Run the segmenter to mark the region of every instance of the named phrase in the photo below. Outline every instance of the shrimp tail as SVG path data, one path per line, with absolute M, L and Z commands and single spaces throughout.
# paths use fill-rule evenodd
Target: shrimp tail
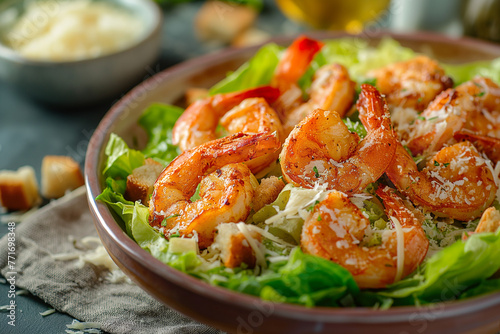
M 226 112 L 239 104 L 244 100 L 250 98 L 262 97 L 270 104 L 274 103 L 278 98 L 281 92 L 277 88 L 270 86 L 258 86 L 260 87 L 252 88 L 247 90 L 239 91 L 231 93 L 223 94 L 218 94 L 213 97 L 212 103 L 221 114 L 220 117 Z
M 178 146 L 184 151 L 199 145 L 199 144 L 216 139 L 215 131 L 221 117 L 227 112 L 248 98 L 262 97 L 270 104 L 274 103 L 278 98 L 280 94 L 279 89 L 269 86 L 262 86 L 246 90 L 223 94 L 218 94 L 195 102 L 188 106 L 176 122 L 172 130 L 172 143 Z
M 295 83 L 303 76 L 314 57 L 321 49 L 325 43 L 304 36 L 300 36 L 289 46 L 283 55 L 277 68 L 274 75 L 272 84 L 277 87 L 283 92 L 287 90 L 291 84 Z
M 357 108 L 360 112 L 359 118 L 367 130 L 370 131 L 380 127 L 385 127 L 390 128 L 392 127 L 391 123 L 389 110 L 386 102 L 377 89 L 371 85 L 367 84 L 362 84 L 359 98 L 357 104 Z
M 487 157 L 495 163 L 500 161 L 500 139 L 494 137 L 477 134 L 466 130 L 462 130 L 464 131 L 459 131 L 454 134 L 454 138 L 458 141 L 468 141 L 472 143 L 479 151 L 485 153 Z

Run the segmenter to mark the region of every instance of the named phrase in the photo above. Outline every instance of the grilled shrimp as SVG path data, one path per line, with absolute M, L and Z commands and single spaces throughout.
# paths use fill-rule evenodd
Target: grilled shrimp
M 182 153 L 167 166 L 160 175 L 154 185 L 154 190 L 149 205 L 149 223 L 159 228 L 164 227 L 164 232 L 166 237 L 178 232 L 181 236 L 197 235 L 199 248 L 207 248 L 213 241 L 215 228 L 219 223 L 244 221 L 250 212 L 253 196 L 253 186 L 257 182 L 248 167 L 240 163 L 279 150 L 280 142 L 274 134 L 264 133 L 262 134 L 237 134 L 208 142 Z M 199 183 L 199 200 L 191 202 L 191 198 L 194 194 Z
M 397 195 L 388 186 L 377 190 L 376 194 L 382 199 L 387 214 L 393 221 L 394 229 L 383 232 L 381 245 L 366 247 L 361 243 L 370 224 L 359 208 L 352 203 L 345 194 L 335 191 L 331 192 L 326 199 L 315 206 L 311 215 L 304 223 L 301 238 L 301 246 L 304 252 L 325 258 L 339 264 L 349 270 L 360 288 L 382 288 L 412 273 L 423 260 L 427 252 L 429 243 L 420 222 Z
M 285 138 L 282 124 L 276 112 L 268 104 L 264 98 L 248 98 L 225 114 L 220 120 L 220 124 L 230 133 L 275 133 L 279 141 L 283 142 Z M 264 155 L 247 162 L 246 164 L 253 173 L 257 173 L 278 159 L 279 151 L 275 151 Z
M 367 136 L 361 141 L 358 135 L 350 132 L 339 116 L 335 111 L 316 110 L 299 123 L 286 140 L 280 158 L 283 175 L 288 182 L 306 188 L 313 188 L 315 183 L 319 182 L 327 184 L 328 189 L 335 189 L 348 194 L 359 193 L 369 184 L 377 180 L 385 171 L 392 159 L 395 151 L 396 136 L 391 126 L 387 107 L 378 92 L 372 86 L 363 85 L 358 107 L 363 109 L 365 117 L 364 121 L 373 125 Z
M 453 86 L 453 80 L 445 75 L 444 71 L 437 62 L 425 56 L 418 56 L 410 60 L 396 63 L 380 69 L 374 70 L 368 73 L 368 76 L 376 78 L 376 85 L 381 94 L 385 95 L 389 106 L 394 107 L 412 108 L 418 111 L 423 111 L 432 100 L 442 91 Z
M 500 87 L 487 78 L 478 77 L 470 81 L 464 83 L 454 89 L 449 89 L 443 92 L 434 100 L 415 122 L 410 131 L 408 145 L 413 154 L 426 154 L 437 151 L 445 144 L 454 143 L 453 137 L 458 131 L 466 130 L 478 135 L 500 138 Z
M 222 116 L 230 110 L 248 98 L 261 97 L 270 103 L 274 102 L 279 96 L 279 90 L 269 86 L 264 86 L 242 91 L 216 95 L 203 99 L 197 101 L 188 106 L 188 107 L 176 122 L 172 131 L 172 141 L 174 145 L 178 145 L 181 150 L 184 151 L 191 149 L 199 145 L 217 138 L 216 130 Z
M 397 146 L 393 161 L 385 172 L 394 185 L 414 203 L 421 206 L 437 215 L 450 217 L 459 220 L 466 221 L 479 217 L 484 210 L 491 205 L 495 198 L 497 189 L 492 172 L 487 161 L 483 159 L 477 150 L 470 142 L 465 141 L 442 149 L 431 158 L 423 170 L 419 171 L 413 159 L 400 143 Z
M 492 162 L 496 164 L 500 159 L 500 139 L 488 136 L 479 135 L 467 130 L 455 132 L 454 139 L 458 141 L 468 141 L 472 143 L 478 150 L 486 155 Z
M 286 133 L 290 133 L 294 127 L 312 111 L 318 108 L 326 110 L 335 110 L 342 118 L 352 106 L 355 93 L 355 84 L 350 78 L 348 71 L 344 66 L 337 64 L 329 64 L 323 66 L 316 71 L 309 92 L 309 100 L 287 111 L 284 125 Z
M 284 124 L 286 134 L 290 133 L 295 125 L 312 111 L 318 108 L 337 111 L 342 118 L 352 105 L 355 93 L 355 84 L 350 78 L 347 69 L 339 64 L 328 64 L 321 67 L 314 74 L 311 86 L 308 91 L 309 99 L 304 102 L 302 92 L 298 85 L 298 81 L 305 73 L 314 56 L 322 48 L 323 43 L 304 37 L 299 37 L 286 50 L 277 67 L 271 84 L 279 88 L 281 95 L 274 105 Z

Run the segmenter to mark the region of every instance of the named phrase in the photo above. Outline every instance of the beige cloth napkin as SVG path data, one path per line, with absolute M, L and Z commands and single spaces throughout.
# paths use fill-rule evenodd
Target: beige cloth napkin
M 60 312 L 64 312 L 81 321 L 99 322 L 103 331 L 115 333 L 222 333 L 217 330 L 201 324 L 170 309 L 154 299 L 136 285 L 127 282 L 112 283 L 104 278 L 110 272 L 104 267 L 86 263 L 83 267 L 79 266 L 78 260 L 65 261 L 54 259 L 53 255 L 78 252 L 71 240 L 79 240 L 88 236 L 98 237 L 87 202 L 85 188 L 82 187 L 60 199 L 52 202 L 27 218 L 16 226 L 16 283 L 17 287 L 27 290 L 37 296 Z M 3 255 L 0 259 L 0 271 L 5 278 L 9 271 L 7 265 L 7 257 Z M 7 239 L 5 235 L 0 241 L 0 249 L 7 249 Z

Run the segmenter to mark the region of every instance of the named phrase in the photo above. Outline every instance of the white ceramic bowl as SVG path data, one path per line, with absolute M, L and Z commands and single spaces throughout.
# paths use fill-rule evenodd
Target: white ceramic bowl
M 31 60 L 23 57 L 1 42 L 4 35 L 9 27 L 0 27 L 0 78 L 34 99 L 58 106 L 73 107 L 86 106 L 114 98 L 118 98 L 120 94 L 124 94 L 135 84 L 145 77 L 148 69 L 156 60 L 159 54 L 161 38 L 162 13 L 159 7 L 151 0 L 102 0 L 122 8 L 132 13 L 144 24 L 145 31 L 141 39 L 124 50 L 95 58 L 75 61 L 64 61 L 58 62 Z M 0 13 L 10 9 L 21 14 L 26 2 L 22 0 L 8 0 L 0 4 Z

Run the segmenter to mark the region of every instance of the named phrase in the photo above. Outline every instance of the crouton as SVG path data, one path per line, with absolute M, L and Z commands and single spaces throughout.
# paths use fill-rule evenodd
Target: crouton
M 489 207 L 491 208 L 486 209 L 483 214 L 475 230 L 476 233 L 487 232 L 496 232 L 500 227 L 500 212 L 496 209 L 493 207 Z
M 254 28 L 249 28 L 241 33 L 233 39 L 231 45 L 235 47 L 243 47 L 256 45 L 261 44 L 267 41 L 271 38 L 270 34 L 264 31 Z
M 41 174 L 41 192 L 43 197 L 50 199 L 59 198 L 65 195 L 66 192 L 76 189 L 84 184 L 84 179 L 78 163 L 70 157 L 66 156 L 47 155 L 42 159 Z
M 0 204 L 8 210 L 27 210 L 39 203 L 41 199 L 38 192 L 38 186 L 34 170 L 31 166 L 24 166 L 15 171 L 8 171 L 6 170 L 0 171 Z
M 149 198 L 153 191 L 153 187 L 156 180 L 164 168 L 163 165 L 152 159 L 150 158 L 145 160 L 145 164 L 133 170 L 133 172 L 127 178 L 125 197 L 127 199 L 134 202 L 140 200 L 144 205 L 148 205 Z
M 254 195 L 253 206 L 253 210 L 256 212 L 266 205 L 272 203 L 277 197 L 285 185 L 282 180 L 275 176 L 271 176 L 261 180 L 260 184 L 255 190 Z
M 230 43 L 233 39 L 251 26 L 252 26 L 258 14 L 256 10 L 250 7 L 222 1 L 206 1 L 199 11 L 195 19 L 195 26 L 196 32 L 199 38 L 205 41 L 212 41 L 224 44 Z
M 254 267 L 256 263 L 256 259 L 254 251 L 243 233 L 238 228 L 236 224 L 232 223 L 224 223 L 217 226 L 218 233 L 217 234 L 214 242 L 221 251 L 221 257 L 225 266 L 231 268 L 239 267 L 243 262 L 249 267 Z M 250 236 L 259 243 L 262 241 L 262 236 L 258 233 L 254 231 L 250 231 Z

